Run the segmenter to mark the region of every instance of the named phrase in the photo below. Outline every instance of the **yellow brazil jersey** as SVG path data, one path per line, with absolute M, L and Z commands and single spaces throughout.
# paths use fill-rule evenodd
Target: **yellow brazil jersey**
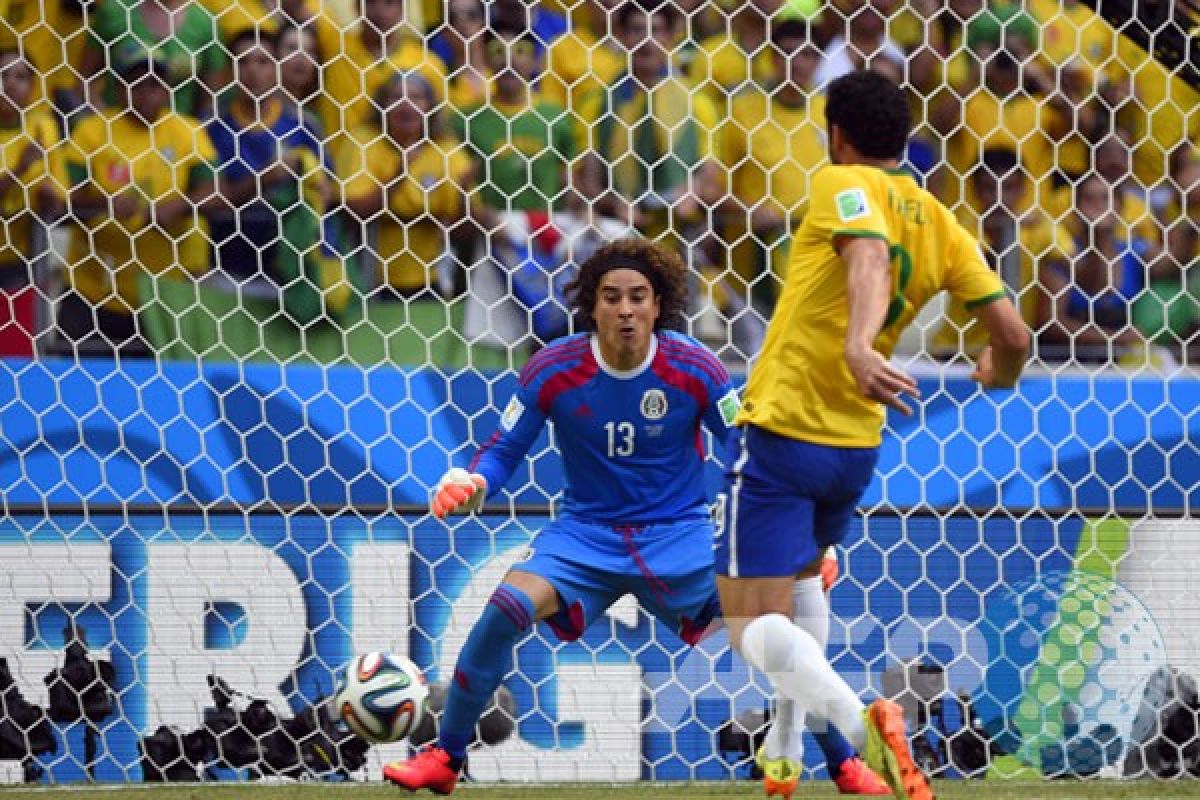
M 688 70 L 689 78 L 693 84 L 701 88 L 720 109 L 724 109 L 726 96 L 748 88 L 770 86 L 776 82 L 775 66 L 772 46 L 768 41 L 752 54 L 747 52 L 730 36 L 721 34 L 703 40 L 695 52 Z
M 89 40 L 81 14 L 64 11 L 62 3 L 49 0 L 0 0 L 0 49 L 16 48 L 30 63 L 39 79 L 34 81 L 34 89 L 31 104 L 51 95 L 57 90 L 73 87 L 79 83 L 80 65 L 83 49 Z
M 1032 181 L 1036 192 L 1033 199 L 1047 202 L 1052 186 L 1055 152 L 1052 134 L 1062 130 L 1063 119 L 1048 106 L 1031 95 L 1020 93 L 1003 101 L 984 88 L 980 88 L 967 99 L 963 108 L 963 126 L 951 137 L 948 147 L 948 159 L 956 177 L 966 180 L 980 161 L 983 151 L 992 148 L 1010 149 L 1016 153 L 1025 173 Z M 959 197 L 952 191 L 946 200 L 952 204 Z
M 577 129 L 587 134 L 603 107 L 588 99 L 600 96 L 605 88 L 612 85 L 623 72 L 626 65 L 625 55 L 620 49 L 601 42 L 589 31 L 577 27 L 552 43 L 547 52 L 545 70 L 539 82 L 539 89 L 544 99 L 562 106 L 577 117 L 572 120 Z M 583 141 L 585 147 L 593 146 L 591 142 Z
M 447 100 L 451 109 L 461 113 L 481 105 L 487 101 L 489 77 L 485 74 L 477 78 L 465 69 L 461 69 L 450 73 L 447 78 Z
M 371 142 L 364 147 L 351 142 L 338 154 L 338 174 L 348 176 L 345 187 L 347 201 L 379 190 L 381 186 L 392 186 L 384 211 L 376 225 L 374 250 L 381 260 L 382 277 L 394 288 L 408 290 L 437 285 L 433 271 L 447 250 L 446 221 L 463 212 L 463 191 L 472 164 L 464 149 L 452 141 L 428 142 L 406 156 L 375 130 L 374 134 L 364 131 L 355 139 Z
M 34 195 L 47 186 L 60 197 L 65 193 L 67 182 L 57 124 L 49 112 L 30 112 L 25 115 L 21 125 L 8 128 L 0 127 L 0 172 L 8 173 L 20 165 L 31 147 L 41 151 L 42 155 L 17 176 L 17 180 L 0 198 L 0 268 L 19 265 L 23 268 L 31 256 L 33 224 L 30 208 Z
M 1173 75 L 1157 60 L 1148 57 L 1132 41 L 1122 38 L 1118 46 L 1118 58 L 1123 75 L 1128 81 L 1135 102 L 1127 103 L 1118 116 L 1119 125 L 1133 134 L 1134 149 L 1134 171 L 1143 185 L 1152 186 L 1164 178 L 1169 156 L 1182 144 L 1189 141 L 1194 144 L 1200 141 L 1200 93 L 1177 76 Z
M 1119 35 L 1112 26 L 1082 2 L 1059 2 L 1055 0 L 1030 0 L 1029 10 L 1041 27 L 1040 56 L 1055 67 L 1077 62 L 1086 68 L 1089 79 L 1094 83 L 1115 68 L 1114 60 Z
M 372 100 L 386 80 L 399 71 L 417 71 L 431 84 L 435 106 L 441 104 L 446 95 L 446 79 L 440 61 L 426 50 L 420 39 L 407 36 L 398 37 L 392 44 L 391 50 L 382 58 L 371 52 L 363 42 L 357 26 L 343 28 L 327 13 L 316 18 L 318 43 L 325 61 L 321 77 L 324 91 L 319 100 L 318 113 L 327 136 L 336 140 L 340 135 L 373 123 L 378 112 Z
M 717 154 L 729 174 L 733 194 L 744 206 L 753 207 L 764 201 L 774 206 L 787 220 L 786 228 L 790 230 L 798 223 L 809 194 L 809 182 L 814 173 L 826 160 L 824 94 L 814 94 L 803 104 L 789 105 L 762 91 L 749 91 L 738 95 L 733 100 L 730 119 L 721 126 L 717 139 Z M 727 241 L 736 242 L 732 255 L 733 268 L 744 280 L 754 279 L 754 241 L 744 236 L 746 225 L 735 222 L 729 226 Z M 773 270 L 781 279 L 786 271 L 786 260 L 771 264 Z M 787 247 L 778 247 L 781 256 Z
M 279 33 L 279 20 L 274 13 L 274 9 L 261 0 L 199 0 L 201 5 L 210 12 L 217 21 L 222 39 L 227 42 L 243 31 L 249 29 L 265 30 L 274 33 Z
M 284 18 L 279 15 L 276 0 L 199 0 L 200 4 L 216 19 L 223 40 L 227 43 L 244 30 L 251 29 L 266 30 L 275 33 L 281 32 Z M 355 12 L 346 0 L 304 0 L 303 4 L 306 12 L 314 18 L 323 13 L 339 20 L 351 20 Z
M 146 211 L 150 203 L 191 191 L 201 176 L 209 176 L 216 153 L 204 128 L 193 118 L 166 112 L 149 128 L 129 114 L 107 112 L 82 119 L 67 142 L 66 165 L 71 181 L 77 185 L 88 181 L 98 193 L 110 196 L 134 186 L 143 201 L 142 210 L 127 219 L 113 219 L 102 214 L 80 224 L 73 230 L 69 255 L 71 284 L 88 299 L 113 311 L 129 313 L 140 305 L 137 284 L 140 270 L 161 274 L 181 268 L 197 273 L 208 266 L 208 240 L 187 213 L 167 230 L 149 222 Z
M 1050 263 L 1069 264 L 1076 255 L 1075 243 L 1067 229 L 1039 210 L 1033 210 L 1024 214 L 1015 232 L 1017 241 L 991 241 L 980 231 L 986 250 L 1013 296 L 1022 319 L 1032 329 L 1039 327 L 1038 310 L 1040 287 L 1037 279 L 1043 266 Z M 974 355 L 987 344 L 987 332 L 975 319 L 963 301 L 952 298 L 947 306 L 945 322 L 935 335 L 932 344 L 936 352 L 949 354 L 964 352 Z M 979 221 L 972 210 L 960 206 L 959 220 L 969 232 L 979 230 Z
M 874 347 L 889 357 L 901 333 L 925 303 L 943 289 L 972 308 L 1004 296 L 998 276 L 984 262 L 976 241 L 942 204 L 905 173 L 865 166 L 826 166 L 814 176 L 808 212 L 794 238 L 790 268 L 759 357 L 749 376 L 738 424 L 753 424 L 784 436 L 823 445 L 845 447 L 879 446 L 885 407 L 860 394 L 842 353 L 848 324 L 847 271 L 832 242 L 839 236 L 882 238 L 889 245 L 893 270 L 893 297 Z
M 638 185 L 634 175 L 655 166 L 662 167 L 662 155 L 671 151 L 688 169 L 708 158 L 713 149 L 713 139 L 719 120 L 717 109 L 706 96 L 692 91 L 681 77 L 670 75 L 652 87 L 615 101 L 612 108 L 605 109 L 606 96 L 602 93 L 595 93 L 584 100 L 584 119 L 598 119 L 605 110 L 614 118 L 608 123 L 594 126 L 590 134 L 580 134 L 581 140 L 590 136 L 596 140 L 596 148 L 611 166 L 614 181 L 618 189 L 630 196 L 637 196 L 644 187 Z M 637 133 L 646 122 L 653 122 L 654 153 L 637 152 L 647 142 L 639 140 Z

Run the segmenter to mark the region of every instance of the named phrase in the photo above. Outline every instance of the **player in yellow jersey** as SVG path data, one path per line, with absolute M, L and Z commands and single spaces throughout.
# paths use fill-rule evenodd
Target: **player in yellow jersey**
M 821 554 L 827 546 L 840 542 L 877 463 L 885 406 L 912 413 L 903 395 L 917 396 L 917 382 L 887 361 L 902 330 L 929 299 L 944 289 L 974 312 L 990 335 L 990 345 L 980 353 L 974 378 L 986 387 L 1013 387 L 1028 353 L 1029 334 L 996 275 L 983 261 L 977 242 L 934 197 L 897 169 L 912 125 L 904 92 L 880 74 L 858 70 L 831 82 L 825 102 L 831 162 L 814 176 L 809 210 L 794 239 L 791 265 L 759 359 L 752 371 L 737 422 L 741 427 L 717 558 L 718 588 L 732 643 L 752 665 L 766 673 L 780 696 L 792 701 L 798 719 L 804 712 L 833 723 L 902 799 L 927 800 L 933 794 L 909 751 L 902 709 L 884 698 L 867 707 L 832 669 L 815 635 L 791 620 L 795 590 L 812 594 L 810 609 L 819 607 Z M 765 771 L 788 766 L 789 759 L 759 759 Z

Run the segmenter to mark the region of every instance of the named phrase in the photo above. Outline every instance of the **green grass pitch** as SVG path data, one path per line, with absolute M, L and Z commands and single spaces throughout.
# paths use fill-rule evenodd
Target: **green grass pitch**
M 61 797 L 65 800 L 251 800 L 406 800 L 424 800 L 438 797 L 427 792 L 413 794 L 381 784 L 211 785 L 167 786 L 40 788 L 0 789 L 0 800 L 44 800 Z M 1067 782 L 945 781 L 934 784 L 939 800 L 1079 800 L 1200 798 L 1200 783 L 1192 781 L 1162 782 L 1071 781 Z M 736 783 L 581 785 L 516 786 L 511 784 L 491 786 L 463 785 L 452 795 L 457 800 L 644 800 L 708 800 L 712 798 L 763 798 L 759 784 L 745 781 Z M 839 797 L 832 785 L 825 782 L 801 783 L 794 800 L 821 800 Z

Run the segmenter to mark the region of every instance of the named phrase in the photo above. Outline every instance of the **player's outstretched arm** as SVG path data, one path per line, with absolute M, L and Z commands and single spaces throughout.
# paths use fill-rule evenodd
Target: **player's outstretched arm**
M 430 508 L 435 517 L 442 519 L 452 513 L 474 513 L 480 509 L 487 494 L 487 481 L 483 476 L 455 466 L 447 471 L 440 480 L 431 498 Z
M 1030 334 L 1014 305 L 1008 298 L 1001 298 L 976 309 L 975 314 L 989 334 L 989 345 L 979 354 L 972 378 L 987 388 L 1012 388 L 1020 377 L 1028 357 L 1030 346 Z
M 901 398 L 902 393 L 918 398 L 919 392 L 915 379 L 890 364 L 874 346 L 874 341 L 883 326 L 892 289 L 891 268 L 887 244 L 881 239 L 862 237 L 841 237 L 837 242 L 839 253 L 848 270 L 848 327 L 844 350 L 846 361 L 860 391 L 867 397 L 889 406 L 909 416 L 913 411 Z

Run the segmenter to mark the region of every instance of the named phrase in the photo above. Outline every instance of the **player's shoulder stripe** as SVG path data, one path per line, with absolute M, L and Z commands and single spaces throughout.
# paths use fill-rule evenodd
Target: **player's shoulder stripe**
M 726 368 L 709 348 L 700 342 L 683 334 L 671 332 L 670 336 L 663 336 L 662 343 L 666 355 L 673 360 L 683 363 L 693 365 L 707 373 L 711 379 L 720 384 L 727 382 L 729 378 Z
M 555 341 L 532 356 L 526 365 L 525 369 L 531 371 L 537 371 L 567 355 L 573 355 L 584 349 L 587 343 L 586 339 L 581 337 L 571 337 L 570 339 Z
M 675 353 L 668 351 L 666 355 L 669 361 L 677 366 L 693 368 L 701 373 L 709 380 L 718 386 L 728 383 L 730 379 L 728 373 L 719 362 L 715 363 L 710 360 L 706 360 L 694 354 L 685 352 Z
M 541 360 L 536 364 L 527 364 L 520 374 L 519 381 L 523 386 L 528 386 L 564 368 L 568 368 L 583 357 L 589 350 L 588 346 L 558 350 L 553 354 Z
M 526 386 L 532 383 L 548 371 L 580 357 L 590 349 L 588 334 L 580 333 L 554 342 L 533 356 L 521 371 L 519 377 L 521 385 Z
M 559 363 L 548 367 L 542 372 L 548 376 L 537 388 L 537 403 L 543 414 L 549 414 L 556 398 L 567 391 L 581 387 L 591 381 L 599 370 L 599 365 L 589 347 L 583 350 L 579 356 L 570 357 Z
M 663 345 L 670 354 L 683 358 L 689 358 L 710 368 L 717 375 L 726 373 L 724 366 L 713 352 L 706 345 L 687 335 L 670 331 L 670 335 L 663 338 Z

